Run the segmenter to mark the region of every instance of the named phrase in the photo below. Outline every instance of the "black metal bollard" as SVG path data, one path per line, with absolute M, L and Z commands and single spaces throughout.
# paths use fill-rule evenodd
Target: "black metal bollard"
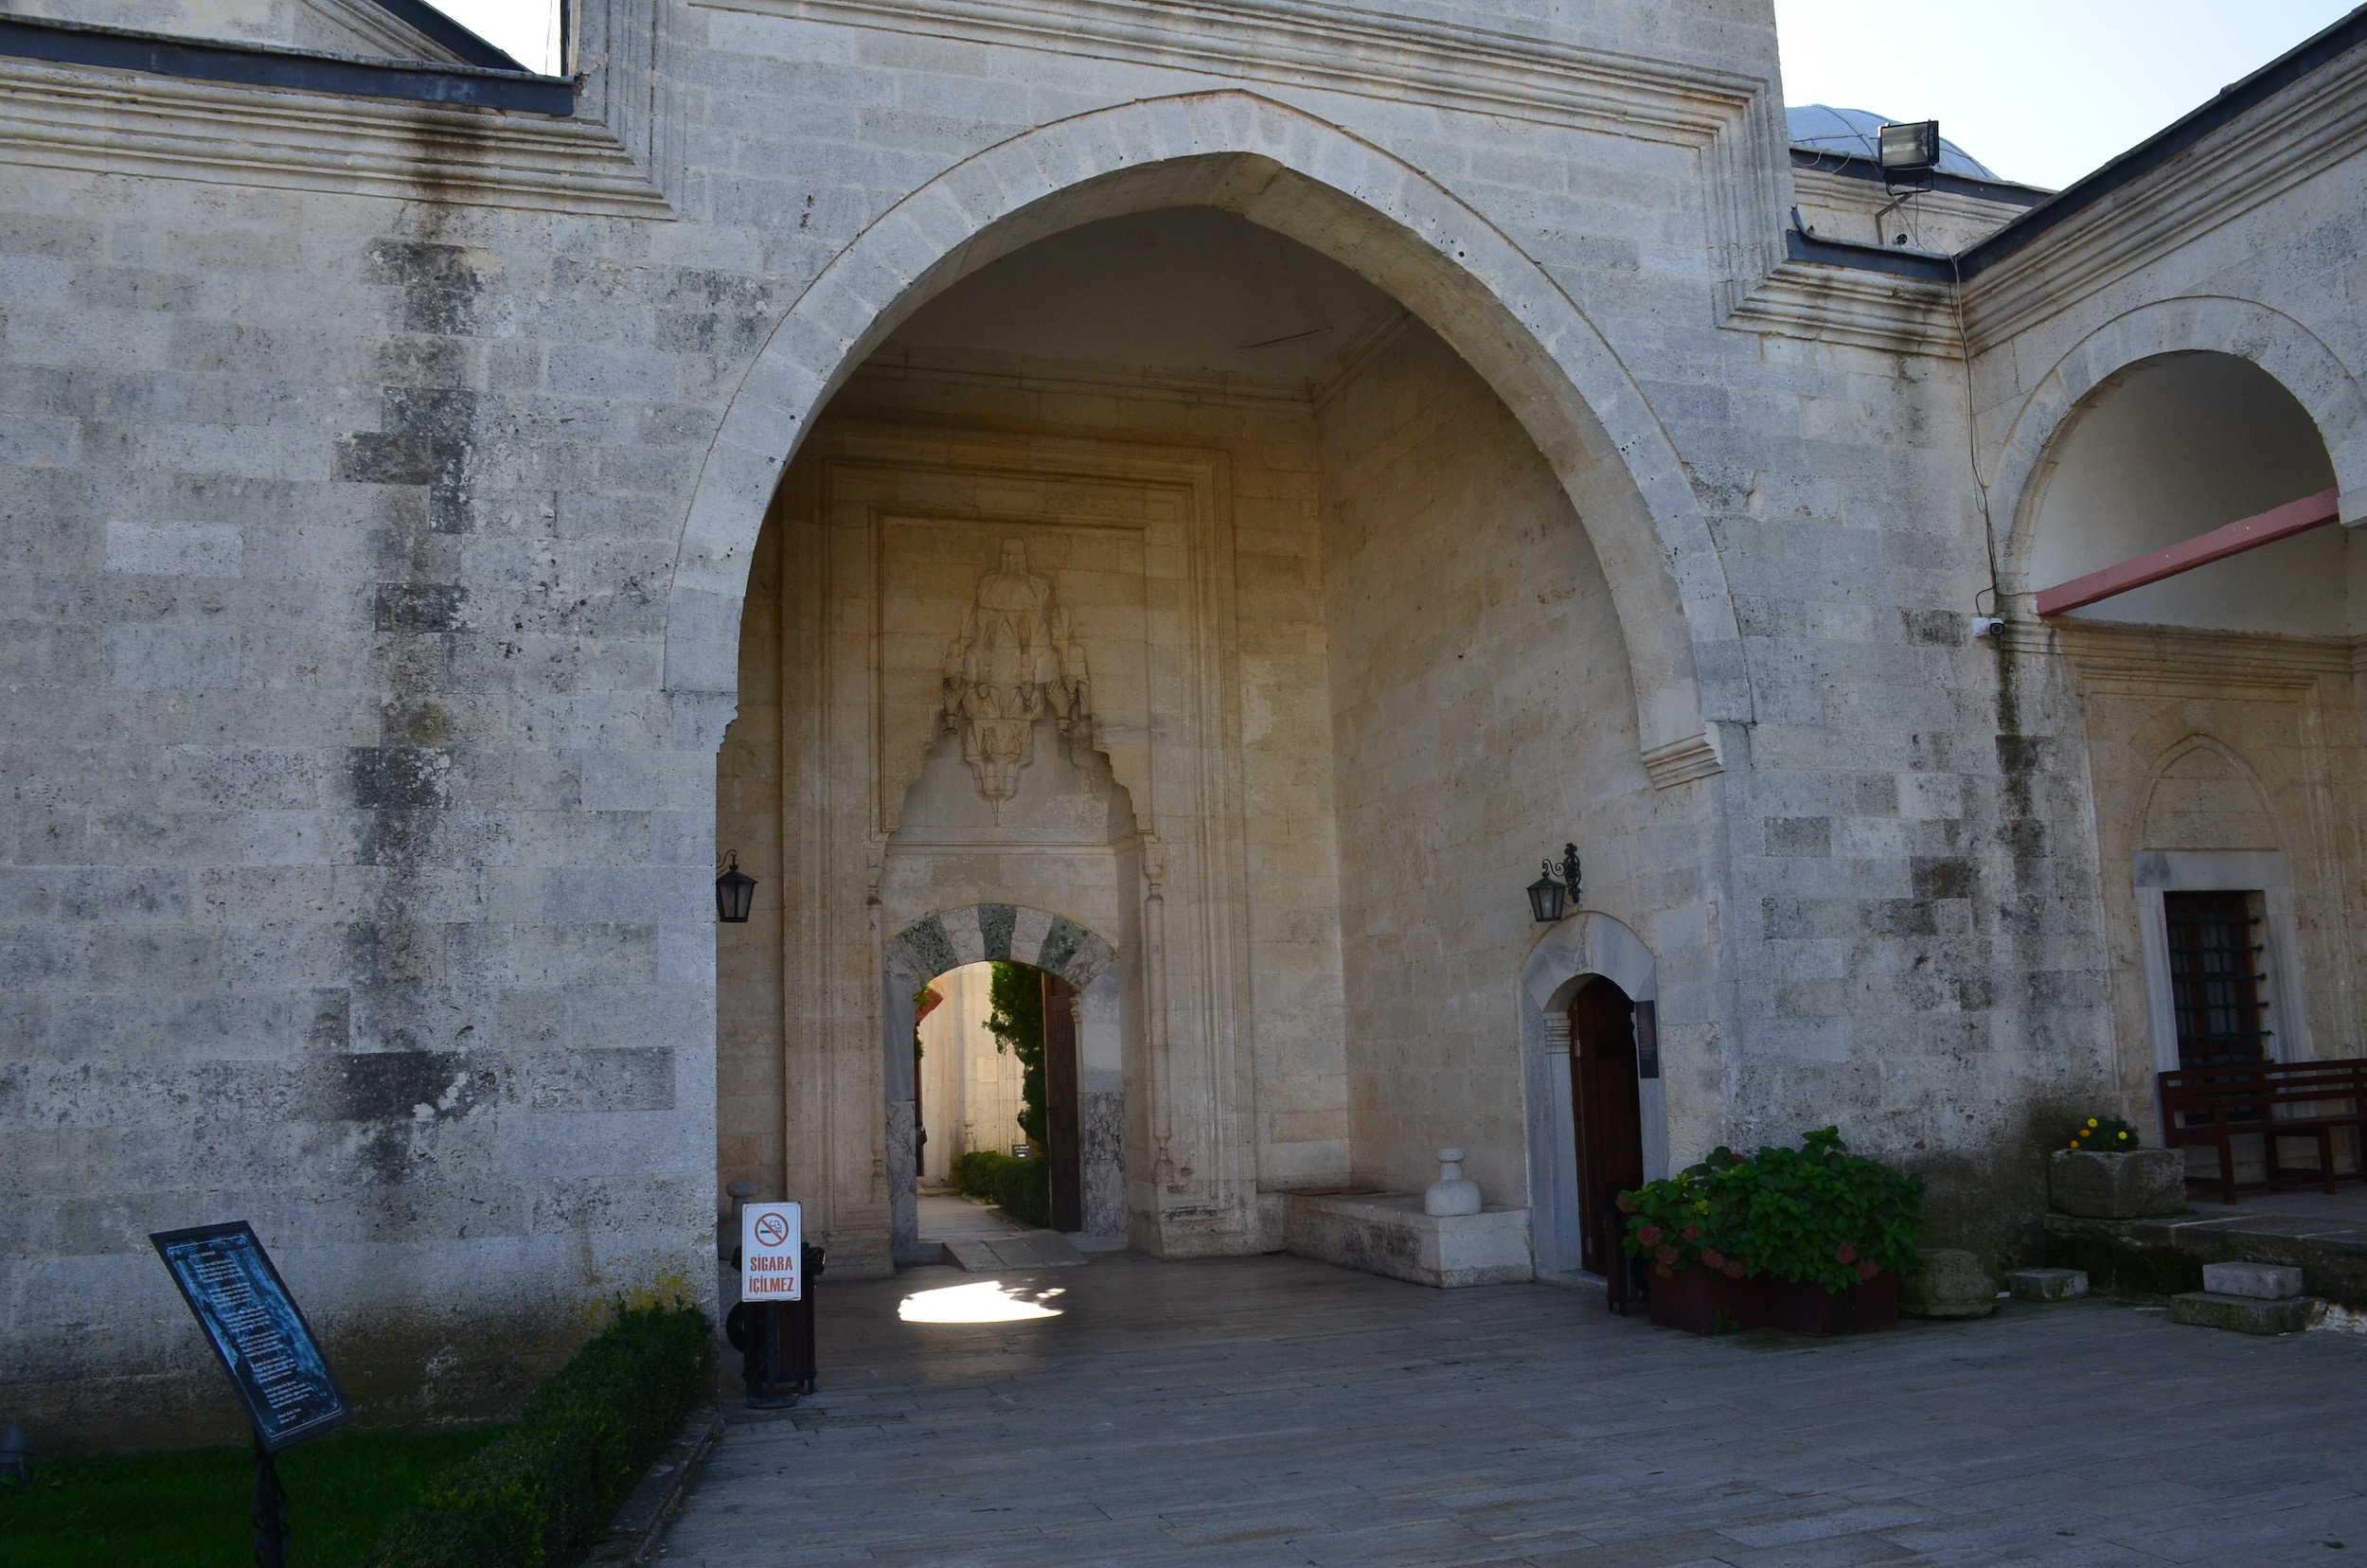
M 726 1338 L 742 1355 L 742 1379 L 749 1409 L 780 1409 L 794 1406 L 800 1395 L 813 1392 L 816 1385 L 814 1321 L 816 1283 L 824 1268 L 826 1250 L 808 1243 L 801 1248 L 802 1295 L 797 1301 L 738 1304 L 726 1317 Z

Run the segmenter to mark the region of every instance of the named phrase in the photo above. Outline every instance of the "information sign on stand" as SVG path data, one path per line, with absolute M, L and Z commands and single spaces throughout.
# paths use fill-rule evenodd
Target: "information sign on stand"
M 156 1233 L 150 1237 L 250 1416 L 257 1470 L 251 1511 L 258 1568 L 284 1568 L 286 1558 L 285 1497 L 276 1475 L 276 1455 L 280 1450 L 347 1421 L 352 1414 L 310 1327 L 248 1222 L 237 1222 Z
M 803 1299 L 805 1284 L 801 1266 L 802 1232 L 802 1207 L 797 1202 L 746 1203 L 742 1210 L 740 1296 L 748 1303 L 786 1302 Z
M 273 1453 L 347 1420 L 351 1414 L 306 1321 L 248 1222 L 240 1222 L 157 1233 L 151 1238 L 245 1406 L 258 1439 Z

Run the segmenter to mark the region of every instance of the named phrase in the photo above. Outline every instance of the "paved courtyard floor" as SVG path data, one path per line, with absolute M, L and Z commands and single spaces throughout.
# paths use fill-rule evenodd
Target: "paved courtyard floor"
M 1761 1334 L 1707 1341 L 1607 1315 L 1595 1292 L 1532 1285 L 1438 1292 L 1283 1256 L 1173 1263 L 1106 1255 L 1084 1267 L 988 1279 L 945 1268 L 910 1269 L 890 1282 L 822 1283 L 822 1390 L 794 1411 L 760 1418 L 726 1399 L 732 1424 L 665 1543 L 668 1568 L 751 1568 L 762 1564 L 1548 1564 L 1577 1568 L 1825 1568 L 1863 1564 L 2367 1564 L 2367 1337 L 2325 1332 L 2269 1340 L 2169 1325 L 2165 1314 L 2103 1302 L 2004 1307 L 1995 1318 L 1824 1343 Z

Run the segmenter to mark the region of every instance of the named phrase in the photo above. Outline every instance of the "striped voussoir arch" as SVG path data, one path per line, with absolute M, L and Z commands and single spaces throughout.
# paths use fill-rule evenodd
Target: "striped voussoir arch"
M 1019 905 L 990 903 L 940 912 L 909 925 L 887 940 L 883 956 L 887 971 L 918 986 L 965 964 L 994 960 L 1025 963 L 1056 975 L 1081 991 L 1114 964 L 1115 951 L 1103 937 L 1064 917 Z

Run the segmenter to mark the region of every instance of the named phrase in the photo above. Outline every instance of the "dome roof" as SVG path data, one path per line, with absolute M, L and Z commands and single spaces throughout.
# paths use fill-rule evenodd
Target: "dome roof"
M 1787 108 L 1786 113 L 1790 145 L 1804 151 L 1878 161 L 1878 138 L 1880 126 L 1889 122 L 1884 116 L 1862 110 L 1815 104 Z M 1981 180 L 1999 181 L 2002 178 L 1943 136 L 1938 169 L 1942 172 Z

